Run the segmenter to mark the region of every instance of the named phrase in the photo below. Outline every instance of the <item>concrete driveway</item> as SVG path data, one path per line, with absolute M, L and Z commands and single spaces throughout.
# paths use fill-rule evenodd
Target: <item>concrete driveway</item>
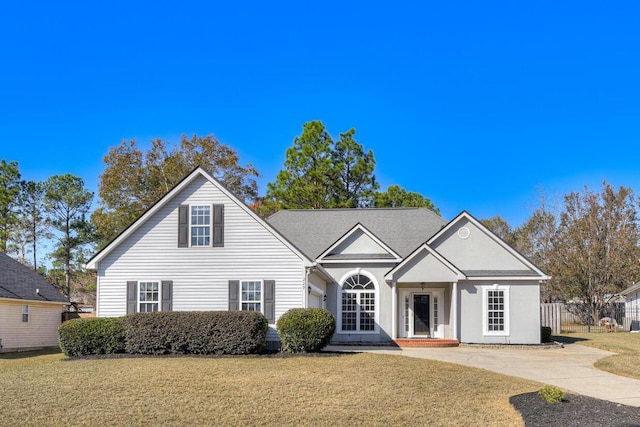
M 609 352 L 575 344 L 565 344 L 564 348 L 492 348 L 469 346 L 462 346 L 454 348 L 437 348 L 403 349 L 383 347 L 328 346 L 326 350 L 333 351 L 364 351 L 436 360 L 484 369 L 503 374 L 524 378 L 559 387 L 572 392 L 618 403 L 640 407 L 640 381 L 604 372 L 593 367 L 593 363 L 597 360 L 615 354 Z

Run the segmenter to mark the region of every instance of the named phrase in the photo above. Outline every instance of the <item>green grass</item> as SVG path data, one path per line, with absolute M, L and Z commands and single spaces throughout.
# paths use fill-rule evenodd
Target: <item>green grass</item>
M 556 338 L 562 341 L 574 341 L 579 344 L 613 352 L 618 354 L 601 359 L 594 364 L 596 368 L 619 375 L 640 379 L 640 344 L 640 334 L 624 332 L 618 332 L 616 333 L 580 333 L 564 334 Z
M 44 354 L 31 357 L 11 358 L 0 357 L 0 419 L 3 425 L 258 425 L 473 425 L 523 425 L 522 418 L 508 402 L 510 396 L 540 389 L 538 383 L 447 363 L 396 356 L 363 353 L 326 357 L 240 357 L 236 358 L 156 357 L 68 360 L 62 354 Z

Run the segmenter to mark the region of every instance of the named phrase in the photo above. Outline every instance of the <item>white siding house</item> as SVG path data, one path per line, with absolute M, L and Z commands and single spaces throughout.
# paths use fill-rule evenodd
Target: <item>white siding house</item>
M 272 326 L 269 338 L 274 338 L 273 326 L 278 318 L 290 308 L 303 306 L 307 303 L 309 270 L 314 266 L 312 262 L 205 172 L 197 169 L 87 264 L 89 268 L 95 268 L 98 274 L 97 297 L 97 317 L 121 316 L 134 311 L 169 309 L 176 311 L 250 309 L 264 312 Z M 319 293 L 323 293 L 324 281 L 315 279 Z M 181 226 L 185 231 L 180 238 Z
M 119 316 L 138 311 L 175 310 L 257 310 L 265 314 L 271 326 L 268 339 L 277 340 L 273 325 L 291 307 L 325 307 L 336 317 L 337 329 L 332 341 L 383 343 L 402 340 L 420 339 L 485 343 L 537 343 L 540 339 L 539 285 L 547 276 L 464 211 L 448 223 L 429 209 L 330 209 L 280 211 L 264 221 L 202 169 L 196 169 L 112 242 L 90 260 L 87 266 L 98 271 L 97 316 Z

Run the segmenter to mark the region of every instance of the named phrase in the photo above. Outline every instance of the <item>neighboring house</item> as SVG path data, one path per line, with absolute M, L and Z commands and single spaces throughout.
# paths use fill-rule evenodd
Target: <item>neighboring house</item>
M 621 294 L 625 299 L 625 313 L 624 324 L 623 326 L 626 331 L 632 330 L 636 332 L 640 330 L 640 283 L 634 283 L 633 285 L 621 292 Z
M 61 323 L 63 308 L 68 300 L 39 274 L 3 253 L 0 253 L 0 351 L 19 351 L 58 346 L 57 329 Z
M 547 276 L 464 211 L 448 223 L 429 209 L 381 209 L 289 210 L 276 213 L 265 222 L 201 168 L 197 168 L 87 263 L 87 268 L 97 269 L 97 317 L 119 316 L 138 311 L 175 310 L 256 310 L 264 313 L 270 324 L 269 340 L 276 340 L 275 323 L 282 314 L 293 307 L 325 307 L 336 316 L 337 326 L 334 342 L 362 342 L 383 343 L 401 339 L 428 338 L 476 343 L 540 343 L 540 314 L 539 285 Z

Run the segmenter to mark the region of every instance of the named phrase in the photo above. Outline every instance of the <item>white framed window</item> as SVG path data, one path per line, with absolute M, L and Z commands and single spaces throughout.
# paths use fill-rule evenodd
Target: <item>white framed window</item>
M 192 247 L 205 246 L 211 246 L 211 236 L 212 232 L 211 228 L 212 224 L 211 215 L 212 210 L 211 205 L 191 205 L 190 208 L 189 222 L 190 228 L 190 242 Z
M 509 286 L 493 285 L 483 287 L 483 331 L 484 335 L 508 336 L 510 334 L 509 327 Z
M 154 312 L 159 311 L 160 303 L 160 282 L 156 281 L 142 281 L 138 283 L 138 312 Z
M 262 280 L 255 280 L 253 281 L 240 281 L 240 310 L 245 311 L 252 311 L 263 312 L 263 301 Z
M 374 278 L 360 271 L 356 271 L 343 277 L 339 295 L 340 307 L 339 326 L 338 333 L 374 333 L 378 331 L 377 318 L 377 287 Z
M 22 306 L 22 322 L 29 322 L 29 305 L 25 304 L 23 305 Z

